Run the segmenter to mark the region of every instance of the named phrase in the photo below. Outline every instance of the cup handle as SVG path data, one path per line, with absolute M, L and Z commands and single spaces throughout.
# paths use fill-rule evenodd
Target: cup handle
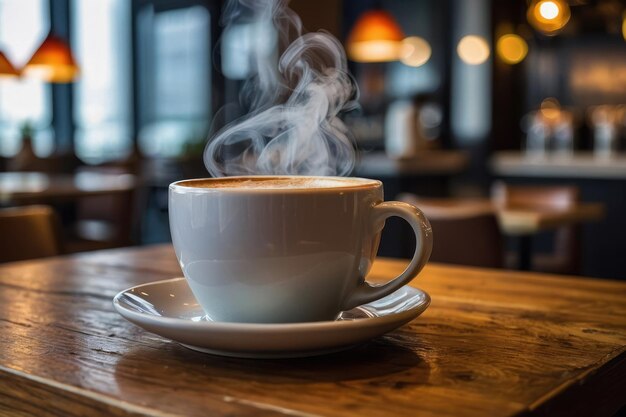
M 373 226 L 380 230 L 384 225 L 385 220 L 389 217 L 396 216 L 406 220 L 412 228 L 416 236 L 416 249 L 409 264 L 401 275 L 382 285 L 371 285 L 365 281 L 361 282 L 354 291 L 347 298 L 344 304 L 343 310 L 348 310 L 360 305 L 368 303 L 388 295 L 410 282 L 421 270 L 427 262 L 431 254 L 433 238 L 431 226 L 428 220 L 420 210 L 414 206 L 402 202 L 392 201 L 376 204 L 372 210 L 372 218 Z

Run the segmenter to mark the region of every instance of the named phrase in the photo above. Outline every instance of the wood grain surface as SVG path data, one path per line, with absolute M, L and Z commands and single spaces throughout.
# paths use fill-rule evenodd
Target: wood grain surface
M 613 281 L 431 265 L 412 283 L 432 294 L 432 305 L 423 315 L 404 327 L 350 351 L 312 358 L 283 360 L 256 360 L 225 358 L 198 353 L 129 324 L 113 310 L 111 299 L 117 292 L 134 285 L 181 275 L 170 245 L 140 249 L 124 249 L 3 265 L 0 273 L 0 415 L 13 416 L 302 416 L 502 416 L 525 415 L 611 415 L 626 402 L 626 283 Z M 400 273 L 403 262 L 378 260 L 370 279 L 383 280 Z

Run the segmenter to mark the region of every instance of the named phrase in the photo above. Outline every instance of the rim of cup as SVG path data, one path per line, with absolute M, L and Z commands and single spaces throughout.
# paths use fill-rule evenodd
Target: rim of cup
M 202 193 L 213 192 L 278 193 L 294 193 L 315 191 L 320 192 L 355 191 L 380 187 L 382 186 L 382 182 L 378 180 L 356 177 L 320 176 L 268 175 L 251 175 L 249 176 L 236 176 L 209 178 L 187 179 L 174 182 L 169 185 L 169 189 L 173 191 L 196 192 Z M 299 187 L 298 186 L 281 188 L 276 187 L 264 188 L 252 188 L 236 186 L 224 186 L 223 183 L 228 182 L 238 183 L 248 180 L 254 181 L 281 180 L 287 181 L 294 178 L 299 180 L 324 181 L 333 181 L 345 183 L 337 186 Z M 210 187 L 213 182 L 218 182 L 223 184 L 218 187 Z

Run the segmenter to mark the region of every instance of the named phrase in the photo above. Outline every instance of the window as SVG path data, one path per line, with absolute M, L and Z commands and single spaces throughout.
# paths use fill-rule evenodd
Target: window
M 74 118 L 76 127 L 75 136 L 76 154 L 82 159 L 89 162 L 101 162 L 107 160 L 121 158 L 129 154 L 132 148 L 132 124 L 131 35 L 131 6 L 127 0 L 102 0 L 94 1 L 74 0 L 72 4 L 72 46 L 81 70 L 80 76 L 74 86 Z
M 254 70 L 260 63 L 271 62 L 276 66 L 278 65 L 278 34 L 274 26 L 263 21 L 257 21 L 234 24 L 230 24 L 224 31 L 221 38 L 221 52 L 222 72 L 224 76 L 232 80 L 244 80 L 253 75 Z
M 140 132 L 139 138 L 142 151 L 149 156 L 176 156 L 184 152 L 186 146 L 205 141 L 210 120 L 211 66 L 210 52 L 211 48 L 210 15 L 208 10 L 200 5 L 185 8 L 163 11 L 154 14 L 149 8 L 140 21 L 152 32 L 146 38 L 150 40 L 149 51 L 143 51 L 142 70 L 144 97 L 142 104 L 144 108 L 144 125 Z
M 31 78 L 17 78 L 13 79 L 0 79 L 0 155 L 11 156 L 17 153 L 21 146 L 21 130 L 27 124 L 34 128 L 33 137 L 35 152 L 40 156 L 47 156 L 54 150 L 51 107 L 51 92 L 47 83 Z M 16 68 L 22 68 L 47 35 L 49 28 L 49 12 L 47 0 L 22 0 L 18 1 L 0 1 L 0 48 Z

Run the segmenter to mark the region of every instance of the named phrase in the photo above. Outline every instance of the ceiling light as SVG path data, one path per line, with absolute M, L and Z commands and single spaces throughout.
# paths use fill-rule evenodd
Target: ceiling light
M 0 77 L 16 77 L 20 74 L 19 73 L 14 67 L 5 55 L 0 50 Z
M 478 65 L 484 63 L 488 58 L 490 54 L 490 49 L 486 40 L 482 37 L 475 35 L 467 35 L 461 39 L 457 47 L 457 52 L 462 61 L 470 65 Z
M 528 46 L 525 40 L 516 34 L 507 34 L 500 37 L 497 42 L 496 47 L 497 53 L 501 60 L 508 64 L 516 64 L 522 61 L 526 57 L 528 50 Z
M 559 32 L 568 22 L 571 16 L 570 8 L 567 2 L 563 0 L 534 0 L 529 7 L 527 13 L 527 18 L 530 24 L 537 30 L 547 35 L 553 35 Z
M 23 73 L 28 76 L 36 77 L 52 83 L 67 83 L 73 81 L 78 74 L 79 69 L 74 59 L 69 46 L 65 41 L 55 36 L 50 34 L 35 52 L 24 68 Z
M 400 59 L 402 63 L 409 66 L 418 67 L 426 63 L 431 58 L 431 48 L 428 42 L 422 38 L 414 36 L 404 38 L 400 51 Z
M 404 37 L 402 30 L 390 14 L 382 10 L 370 10 L 361 15 L 353 27 L 347 40 L 347 52 L 350 59 L 357 62 L 381 62 L 398 60 L 401 46 L 401 42 Z

